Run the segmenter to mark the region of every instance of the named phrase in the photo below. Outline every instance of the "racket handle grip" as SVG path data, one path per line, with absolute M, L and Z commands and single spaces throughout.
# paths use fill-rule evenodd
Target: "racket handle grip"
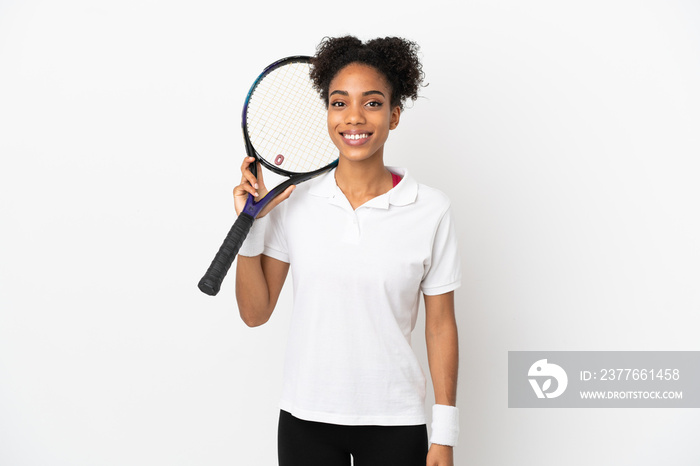
M 221 284 L 231 266 L 253 223 L 254 217 L 244 213 L 241 213 L 231 228 L 224 241 L 208 269 L 198 284 L 199 289 L 207 295 L 214 296 L 219 292 Z

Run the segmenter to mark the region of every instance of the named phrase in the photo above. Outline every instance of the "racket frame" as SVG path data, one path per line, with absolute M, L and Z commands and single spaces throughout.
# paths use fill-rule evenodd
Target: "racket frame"
M 293 63 L 310 63 L 310 57 L 299 55 L 281 59 L 267 66 L 254 82 L 246 97 L 242 113 L 242 129 L 245 148 L 248 156 L 255 158 L 255 162 L 249 165 L 249 169 L 257 179 L 257 163 L 275 173 L 289 178 L 273 188 L 262 198 L 256 201 L 253 196 L 249 194 L 245 205 L 224 241 L 207 271 L 198 284 L 199 289 L 206 294 L 213 296 L 218 293 L 222 282 L 238 252 L 254 221 L 267 204 L 290 186 L 312 179 L 336 167 L 338 163 L 338 158 L 324 167 L 308 172 L 292 172 L 273 165 L 258 153 L 250 139 L 247 127 L 247 117 L 249 102 L 259 83 L 270 73 L 282 66 Z
M 289 178 L 269 191 L 264 197 L 256 201 L 252 195 L 249 196 L 241 213 L 256 218 L 267 204 L 291 185 L 306 181 L 322 174 L 337 166 L 338 158 L 326 166 L 310 172 L 294 172 L 286 170 L 272 164 L 257 152 L 250 139 L 247 126 L 247 117 L 249 102 L 260 82 L 269 74 L 280 67 L 293 63 L 310 63 L 312 57 L 301 55 L 296 55 L 281 59 L 267 66 L 251 86 L 244 103 L 241 120 L 242 131 L 247 155 L 256 159 L 256 163 L 250 164 L 249 169 L 257 179 L 257 162 L 261 163 L 264 167 L 275 173 Z

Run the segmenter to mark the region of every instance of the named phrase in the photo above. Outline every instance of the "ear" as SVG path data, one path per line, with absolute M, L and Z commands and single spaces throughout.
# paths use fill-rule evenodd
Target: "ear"
M 392 110 L 390 118 L 390 130 L 394 129 L 398 126 L 400 118 L 401 110 L 399 106 L 395 106 Z

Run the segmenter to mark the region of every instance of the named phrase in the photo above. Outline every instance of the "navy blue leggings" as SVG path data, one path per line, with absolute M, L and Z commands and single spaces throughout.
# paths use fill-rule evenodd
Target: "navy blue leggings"
M 278 438 L 278 450 L 279 466 L 349 466 L 353 456 L 354 466 L 425 466 L 428 444 L 426 425 L 406 426 L 346 426 L 301 420 L 284 411 L 280 411 Z

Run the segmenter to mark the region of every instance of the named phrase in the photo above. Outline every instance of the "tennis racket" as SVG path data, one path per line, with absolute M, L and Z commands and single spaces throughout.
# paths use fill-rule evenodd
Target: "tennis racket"
M 327 127 L 327 110 L 310 79 L 310 57 L 296 56 L 282 59 L 266 67 L 250 88 L 242 111 L 242 127 L 245 146 L 248 155 L 257 159 L 249 167 L 257 177 L 257 163 L 273 172 L 288 178 L 257 201 L 250 194 L 243 209 L 230 230 L 209 268 L 198 284 L 200 291 L 212 296 L 218 293 L 222 282 L 233 262 L 255 219 L 267 204 L 291 185 L 295 185 L 313 178 L 335 167 L 338 162 L 338 150 L 329 137 Z

